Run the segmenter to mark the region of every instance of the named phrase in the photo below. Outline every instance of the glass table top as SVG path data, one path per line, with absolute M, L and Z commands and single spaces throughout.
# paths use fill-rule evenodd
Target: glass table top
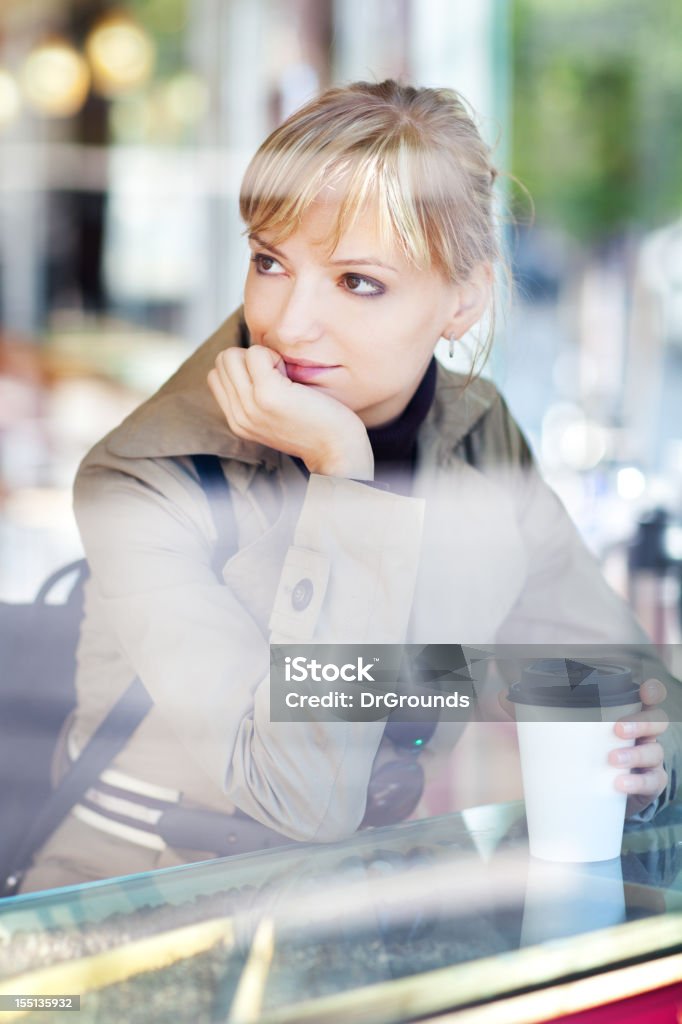
M 627 964 L 667 965 L 668 975 L 677 956 L 682 979 L 682 805 L 671 806 L 648 825 L 626 825 L 621 858 L 592 864 L 554 864 L 529 858 L 522 802 L 471 808 L 459 813 L 362 832 L 345 841 L 324 846 L 298 845 L 48 892 L 24 895 L 0 902 L 0 1000 L 17 993 L 80 994 L 80 1021 L 139 1020 L 146 1024 L 213 1021 L 338 1021 L 397 1022 L 492 1002 L 517 993 L 544 989 L 578 977 L 601 976 Z M 62 1014 L 43 1009 L 20 1018 L 30 1022 L 65 1021 Z

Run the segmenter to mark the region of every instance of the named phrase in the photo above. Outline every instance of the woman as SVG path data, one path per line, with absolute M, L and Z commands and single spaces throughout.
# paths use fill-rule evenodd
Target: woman
M 440 336 L 454 344 L 490 310 L 496 243 L 491 207 L 495 172 L 489 154 L 458 95 L 445 90 L 415 89 L 390 81 L 331 90 L 297 112 L 265 141 L 246 171 L 239 202 L 252 249 L 243 305 L 164 386 L 86 456 L 75 483 L 76 514 L 92 572 L 79 657 L 79 706 L 61 752 L 62 765 L 79 754 L 92 730 L 137 672 L 156 705 L 114 763 L 42 849 L 23 891 L 202 859 L 217 852 L 200 833 L 169 846 L 156 832 L 157 817 L 168 807 L 222 814 L 250 832 L 252 848 L 285 838 L 323 842 L 351 834 L 363 823 L 372 773 L 394 754 L 383 722 L 279 723 L 269 721 L 269 643 L 641 642 L 628 610 L 607 587 L 556 498 L 540 480 L 521 434 L 492 385 L 449 373 L 432 358 Z M 651 815 L 673 796 L 672 772 L 663 769 L 665 724 L 644 711 L 634 724 L 638 741 L 615 784 L 629 794 L 628 813 Z M 210 566 L 217 533 L 190 457 L 197 452 L 218 455 L 231 494 L 238 535 L 219 581 Z M 656 704 L 666 695 L 661 682 L 642 686 L 643 703 Z

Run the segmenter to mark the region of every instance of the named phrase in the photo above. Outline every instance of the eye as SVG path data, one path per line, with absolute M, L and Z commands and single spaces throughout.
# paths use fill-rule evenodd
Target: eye
M 383 286 L 377 282 L 369 278 L 354 274 L 347 274 L 344 279 L 346 288 L 354 294 L 364 296 L 374 296 L 382 294 L 384 290 Z
M 256 265 L 257 272 L 266 276 L 278 276 L 279 272 L 283 271 L 281 264 L 273 257 L 264 253 L 254 253 L 250 258 L 252 262 Z M 275 268 L 279 268 L 278 272 Z

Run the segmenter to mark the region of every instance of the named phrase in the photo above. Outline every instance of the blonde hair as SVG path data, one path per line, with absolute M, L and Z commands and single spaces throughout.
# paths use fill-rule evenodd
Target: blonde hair
M 325 187 L 336 188 L 342 198 L 330 248 L 332 252 L 369 200 L 376 203 L 380 239 L 387 243 L 396 242 L 407 260 L 420 269 L 437 269 L 445 279 L 457 283 L 467 279 L 476 265 L 500 258 L 493 214 L 493 187 L 497 172 L 491 163 L 491 156 L 461 96 L 451 89 L 416 88 L 388 79 L 380 83 L 358 82 L 346 87 L 330 89 L 295 112 L 265 140 L 247 167 L 240 193 L 240 213 L 250 232 L 271 231 L 274 245 L 295 231 L 305 211 Z M 492 302 L 489 344 L 494 330 L 494 306 Z

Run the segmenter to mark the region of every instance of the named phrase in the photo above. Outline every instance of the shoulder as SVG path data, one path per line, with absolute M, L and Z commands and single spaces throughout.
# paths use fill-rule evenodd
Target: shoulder
M 436 396 L 434 403 L 434 417 L 439 433 L 451 449 L 465 449 L 467 460 L 479 465 L 500 464 L 530 465 L 532 458 L 528 444 L 519 426 L 511 413 L 503 396 L 493 382 L 480 376 L 471 380 L 468 376 L 453 372 L 439 364 Z
M 533 461 L 530 447 L 522 430 L 512 414 L 502 394 L 494 387 L 494 396 L 488 409 L 472 428 L 471 435 L 472 443 L 484 453 L 486 462 L 494 464 L 506 463 L 521 468 L 529 468 Z
M 183 457 L 140 458 L 125 458 L 111 453 L 104 438 L 90 451 L 81 464 L 76 475 L 73 491 L 74 513 L 82 535 L 86 532 L 91 537 L 105 537 L 130 531 L 141 541 L 153 535 L 167 519 L 194 529 L 206 527 L 207 520 L 203 507 L 201 488 L 190 460 Z

